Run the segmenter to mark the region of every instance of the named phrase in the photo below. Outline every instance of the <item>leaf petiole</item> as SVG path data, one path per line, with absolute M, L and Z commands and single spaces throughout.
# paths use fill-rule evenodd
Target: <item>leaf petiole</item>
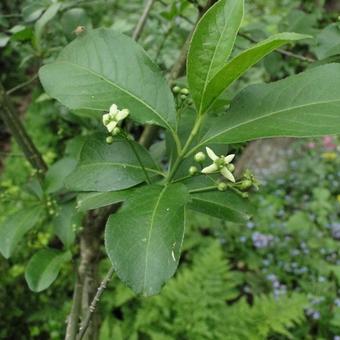
M 150 184 L 151 184 L 151 181 L 147 171 L 146 170 L 143 163 L 140 158 L 137 151 L 136 150 L 133 144 L 128 136 L 124 133 L 121 134 L 128 143 L 130 145 L 131 149 L 135 155 L 137 160 L 139 163 L 144 173 L 146 180 L 147 183 Z
M 193 193 L 195 193 L 204 192 L 217 190 L 217 186 L 216 185 L 214 186 L 209 186 L 201 188 L 191 190 L 188 192 L 192 194 Z

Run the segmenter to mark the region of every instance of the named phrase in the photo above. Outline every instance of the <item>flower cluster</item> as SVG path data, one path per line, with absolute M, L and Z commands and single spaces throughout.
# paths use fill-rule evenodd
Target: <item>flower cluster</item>
M 274 291 L 273 292 L 275 298 L 277 298 L 281 296 L 279 295 L 284 295 L 287 293 L 287 289 L 286 285 L 281 284 L 276 275 L 274 274 L 271 274 L 267 275 L 267 280 L 271 282 L 272 286 Z
M 316 310 L 312 308 L 309 308 L 305 310 L 306 315 L 314 320 L 319 320 L 321 316 L 319 311 Z
M 129 114 L 129 110 L 127 109 L 118 110 L 118 108 L 116 104 L 112 104 L 109 110 L 109 113 L 104 114 L 103 117 L 103 123 L 106 128 L 107 128 L 108 132 L 112 134 L 113 135 L 117 135 L 120 131 L 117 125 L 121 121 L 126 118 Z
M 340 240 L 340 223 L 339 223 L 336 222 L 331 224 L 331 229 L 332 237 L 336 240 Z
M 326 150 L 332 150 L 336 149 L 337 145 L 336 143 L 335 145 L 334 138 L 331 136 L 324 136 L 323 139 L 323 145 Z
M 212 164 L 202 169 L 201 173 L 208 174 L 218 172 L 220 172 L 224 177 L 230 181 L 235 183 L 235 179 L 232 173 L 234 171 L 235 167 L 235 166 L 231 163 L 235 156 L 235 154 L 217 156 L 209 147 L 206 147 L 206 151 L 209 157 L 213 162 Z
M 259 232 L 254 232 L 252 235 L 253 245 L 257 248 L 265 248 L 271 245 L 274 239 L 275 238 L 271 235 L 266 235 Z

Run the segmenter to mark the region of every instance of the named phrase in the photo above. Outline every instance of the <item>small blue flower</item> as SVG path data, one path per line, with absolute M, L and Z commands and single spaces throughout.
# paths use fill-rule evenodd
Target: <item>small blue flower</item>
M 255 223 L 250 221 L 246 223 L 246 227 L 249 229 L 253 229 L 255 227 Z
M 320 318 L 320 312 L 318 311 L 316 311 L 312 314 L 312 318 L 315 320 L 319 320 Z
M 318 279 L 318 282 L 322 283 L 326 281 L 326 278 L 324 276 L 320 276 Z
M 246 236 L 242 236 L 239 238 L 240 242 L 245 243 L 247 241 L 247 237 Z

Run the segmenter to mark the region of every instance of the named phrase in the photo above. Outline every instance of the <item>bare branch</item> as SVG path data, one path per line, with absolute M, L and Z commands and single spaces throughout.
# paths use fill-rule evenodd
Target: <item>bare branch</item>
M 70 315 L 68 316 L 66 333 L 65 338 L 65 340 L 75 339 L 77 334 L 78 329 L 79 317 L 81 309 L 82 286 L 79 276 L 76 278 L 76 282 L 73 294 L 73 298 L 72 301 L 73 301 Z
M 31 78 L 24 82 L 20 84 L 19 84 L 7 91 L 7 95 L 9 95 L 26 86 L 30 84 L 35 80 L 38 78 L 38 73 L 37 73 L 31 77 Z
M 148 18 L 150 11 L 152 7 L 155 2 L 155 0 L 148 0 L 143 12 L 143 13 L 135 28 L 135 29 L 132 35 L 132 38 L 136 41 L 138 40 L 144 28 L 146 22 Z
M 114 272 L 114 268 L 112 266 L 101 283 L 94 298 L 93 299 L 89 308 L 88 314 L 82 323 L 80 327 L 78 337 L 77 335 L 77 340 L 81 340 L 85 334 L 91 320 L 91 318 L 102 295 L 109 282 L 112 278 Z
M 34 144 L 21 122 L 17 114 L 16 115 L 9 98 L 2 84 L 0 82 L 0 116 L 10 131 L 12 135 L 16 141 L 23 152 L 25 156 L 32 166 L 40 175 L 47 170 L 47 166 L 44 161 L 41 155 Z

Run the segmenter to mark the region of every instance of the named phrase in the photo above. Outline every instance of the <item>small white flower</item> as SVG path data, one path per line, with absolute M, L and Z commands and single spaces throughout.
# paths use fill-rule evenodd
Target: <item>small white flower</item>
M 110 121 L 110 114 L 104 114 L 102 118 L 103 120 L 103 125 L 106 126 Z
M 116 104 L 112 104 L 110 107 L 109 111 L 109 115 L 112 116 L 113 116 L 118 112 L 118 108 Z
M 112 104 L 109 109 L 109 113 L 104 114 L 102 118 L 103 122 L 103 124 L 107 129 L 109 133 L 112 133 L 116 128 L 119 122 L 126 118 L 129 114 L 129 110 L 127 109 L 118 110 L 118 108 L 116 104 Z
M 124 109 L 122 110 L 117 112 L 117 113 L 116 117 L 118 121 L 125 119 L 129 114 L 129 110 L 128 109 Z
M 223 156 L 218 157 L 209 147 L 206 147 L 206 151 L 209 157 L 213 162 L 212 164 L 202 169 L 201 173 L 208 174 L 213 173 L 218 171 L 227 179 L 232 182 L 235 182 L 235 179 L 232 173 L 232 169 L 234 168 L 231 163 L 235 156 L 235 154 L 231 154 L 226 156 L 221 155 Z
M 116 121 L 110 121 L 106 126 L 107 129 L 109 133 L 111 133 L 117 125 L 119 123 Z

